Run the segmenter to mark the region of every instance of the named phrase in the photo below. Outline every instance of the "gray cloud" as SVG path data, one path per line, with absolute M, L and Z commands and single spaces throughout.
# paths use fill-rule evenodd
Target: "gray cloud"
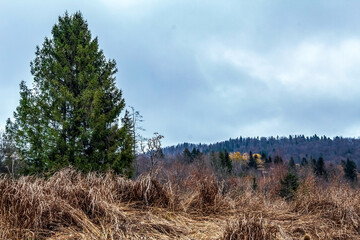
M 147 130 L 146 136 L 157 131 L 165 136 L 165 145 L 186 141 L 195 142 L 212 142 L 239 136 L 258 136 L 300 134 L 316 134 L 359 136 L 360 132 L 360 111 L 357 107 L 360 94 L 359 74 L 360 54 L 360 16 L 357 11 L 360 6 L 359 1 L 232 1 L 222 2 L 216 1 L 114 0 L 49 2 L 37 0 L 29 2 L 19 1 L 3 1 L 0 5 L 0 62 L 0 126 L 4 126 L 5 121 L 17 107 L 19 82 L 24 79 L 31 83 L 29 63 L 34 56 L 35 46 L 42 44 L 44 37 L 50 35 L 51 28 L 66 9 L 71 13 L 77 10 L 82 11 L 94 36 L 98 36 L 100 45 L 106 56 L 117 61 L 119 71 L 117 75 L 118 86 L 122 89 L 127 103 L 140 111 L 145 119 L 144 126 Z

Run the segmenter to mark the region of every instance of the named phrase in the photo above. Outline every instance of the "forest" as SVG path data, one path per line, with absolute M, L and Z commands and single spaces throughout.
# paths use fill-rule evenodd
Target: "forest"
M 239 138 L 212 144 L 194 144 L 186 143 L 164 148 L 162 144 L 164 136 L 156 132 L 152 137 L 145 139 L 140 134 L 141 114 L 126 104 L 121 90 L 117 86 L 115 75 L 117 71 L 115 60 L 107 59 L 99 46 L 97 37 L 93 37 L 81 12 L 70 14 L 66 12 L 51 29 L 51 37 L 46 37 L 43 44 L 36 47 L 35 58 L 30 65 L 33 82 L 29 86 L 24 80 L 20 84 L 20 100 L 13 117 L 9 118 L 0 139 L 0 239 L 94 239 L 98 240 L 127 239 L 212 239 L 225 240 L 256 239 L 303 239 L 360 239 L 360 185 L 358 181 L 358 171 L 360 156 L 359 139 L 318 136 L 306 137 L 302 135 L 285 137 Z
M 186 148 L 191 149 L 195 148 L 204 153 L 209 153 L 213 151 L 217 152 L 221 150 L 226 150 L 230 152 L 248 153 L 251 151 L 254 153 L 265 154 L 268 156 L 273 156 L 280 155 L 285 159 L 289 160 L 294 157 L 295 162 L 300 164 L 303 158 L 309 159 L 323 157 L 326 162 L 331 162 L 335 164 L 339 164 L 348 158 L 356 162 L 359 167 L 360 165 L 360 139 L 337 137 L 331 138 L 324 136 L 320 136 L 315 135 L 311 136 L 298 135 L 290 136 L 288 137 L 263 137 L 259 138 L 241 137 L 211 144 L 199 144 L 185 143 L 174 146 L 167 147 L 163 149 L 165 154 L 174 155 L 182 153 Z

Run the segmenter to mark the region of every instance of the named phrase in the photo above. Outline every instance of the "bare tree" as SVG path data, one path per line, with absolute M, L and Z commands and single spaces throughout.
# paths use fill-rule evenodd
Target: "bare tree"
M 143 121 L 143 117 L 138 110 L 137 112 L 133 106 L 130 106 L 131 111 L 132 123 L 132 129 L 131 129 L 134 142 L 133 152 L 136 157 L 137 152 L 138 153 L 141 152 L 141 142 L 143 139 L 142 135 L 140 133 L 141 131 L 145 131 L 145 129 L 140 125 L 144 120 Z
M 155 132 L 153 137 L 148 139 L 147 140 L 146 145 L 145 143 L 146 139 L 143 138 L 141 142 L 140 141 L 140 146 L 141 150 L 144 155 L 149 155 L 150 159 L 151 167 L 151 172 L 152 172 L 154 168 L 158 163 L 158 162 L 162 157 L 163 159 L 163 153 L 161 147 L 161 139 L 165 138 L 164 137 L 164 136 L 156 132 Z
M 14 144 L 7 134 L 4 132 L 0 132 L 0 172 L 4 173 L 8 172 L 11 177 L 13 178 L 18 174 L 21 169 L 22 165 L 20 159 L 16 153 L 16 149 Z

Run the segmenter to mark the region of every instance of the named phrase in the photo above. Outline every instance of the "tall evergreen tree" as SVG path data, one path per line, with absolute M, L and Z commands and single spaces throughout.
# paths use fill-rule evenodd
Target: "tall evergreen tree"
M 218 157 L 220 161 L 220 165 L 221 164 L 225 161 L 225 156 L 223 151 L 221 149 L 218 154 Z
M 291 157 L 289 163 L 290 164 L 288 164 L 290 169 L 295 170 L 296 169 L 296 165 L 293 157 Z
M 321 157 L 319 157 L 318 161 L 316 161 L 315 167 L 314 171 L 317 176 L 325 176 L 326 174 L 324 159 Z
M 193 157 L 191 153 L 188 148 L 185 148 L 183 152 L 183 156 L 185 160 L 186 163 L 190 163 L 193 162 Z
M 280 180 L 281 187 L 279 193 L 280 196 L 285 198 L 286 200 L 290 200 L 294 197 L 295 193 L 299 186 L 299 181 L 297 175 L 290 171 L 288 171 L 288 172 L 284 178 Z
M 224 153 L 224 158 L 222 164 L 224 169 L 225 167 L 229 173 L 232 171 L 233 165 L 232 167 L 232 162 L 230 158 L 229 154 L 227 150 L 225 150 Z
M 73 15 L 66 14 L 58 19 L 58 23 L 52 28 L 52 34 L 51 38 L 46 38 L 42 46 L 36 48 L 35 58 L 31 63 L 31 72 L 34 77 L 33 89 L 28 88 L 24 81 L 20 85 L 20 103 L 14 114 L 15 122 L 7 121 L 7 131 L 16 142 L 16 146 L 27 164 L 27 173 L 36 173 L 55 170 L 65 166 L 72 165 L 84 171 L 98 170 L 104 171 L 112 167 L 116 172 L 131 175 L 129 168 L 134 158 L 134 154 L 129 154 L 128 147 L 133 148 L 133 141 L 128 140 L 129 130 L 129 115 L 123 122 L 123 127 L 119 123 L 119 117 L 125 105 L 121 90 L 117 88 L 115 82 L 116 64 L 114 60 L 107 60 L 98 45 L 98 39 L 92 37 L 87 24 L 81 13 L 77 12 Z
M 355 162 L 349 159 L 347 159 L 347 161 L 345 163 L 344 174 L 345 172 L 345 178 L 353 182 L 357 179 L 357 167 Z
M 301 161 L 301 166 L 305 167 L 306 166 L 308 165 L 308 161 L 307 161 L 306 157 L 303 157 Z
M 196 147 L 194 147 L 191 152 L 191 157 L 192 155 L 193 160 L 198 158 L 200 155 L 200 150 L 195 148 Z

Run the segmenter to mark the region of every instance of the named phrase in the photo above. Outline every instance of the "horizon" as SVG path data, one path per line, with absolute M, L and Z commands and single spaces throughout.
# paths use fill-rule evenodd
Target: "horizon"
M 201 144 L 202 145 L 208 145 L 220 143 L 241 138 L 246 139 L 248 138 L 253 139 L 257 139 L 261 140 L 262 138 L 266 138 L 267 140 L 273 138 L 277 140 L 285 139 L 289 139 L 290 136 L 295 138 L 296 137 L 300 137 L 304 136 L 306 139 L 317 136 L 320 140 L 323 137 L 329 138 L 332 141 L 337 138 L 344 139 L 349 139 L 360 140 L 360 136 L 356 137 L 338 136 L 331 136 L 312 134 L 314 135 L 295 134 L 294 135 L 282 136 L 255 136 L 251 137 L 249 136 L 245 136 L 231 137 L 225 140 L 223 140 L 212 142 L 207 143 L 203 142 L 197 142 L 199 143 L 191 142 L 182 142 L 172 145 L 161 147 L 163 148 L 172 147 L 185 144 L 197 145 Z

